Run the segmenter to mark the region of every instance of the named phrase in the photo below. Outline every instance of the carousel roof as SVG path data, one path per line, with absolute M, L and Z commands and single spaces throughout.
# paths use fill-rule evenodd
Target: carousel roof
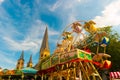
M 37 70 L 29 67 L 25 67 L 27 68 L 23 68 L 22 71 L 24 73 L 32 74 L 36 74 L 37 72 Z

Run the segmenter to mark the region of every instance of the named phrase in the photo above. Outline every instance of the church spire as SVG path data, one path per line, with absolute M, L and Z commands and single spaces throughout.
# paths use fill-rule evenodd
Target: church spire
M 40 50 L 40 60 L 50 55 L 49 48 L 48 44 L 49 46 L 48 41 L 48 31 L 47 26 L 46 28 L 42 42 L 42 44 Z M 46 52 L 47 52 L 47 53 L 46 54 Z
M 29 61 L 30 62 L 32 63 L 32 56 L 31 54 Z
M 23 68 L 24 66 L 24 51 L 22 51 L 20 58 L 18 60 L 16 67 L 16 69 L 20 69 L 19 70 Z
M 27 62 L 27 67 L 32 67 L 33 63 L 32 65 L 32 56 L 31 54 L 28 64 Z
M 47 26 L 46 28 L 42 42 L 42 44 L 40 50 L 40 54 L 38 63 L 35 65 L 35 69 L 40 70 L 41 61 L 47 57 L 50 56 L 49 46 L 48 41 L 48 31 Z
M 49 49 L 48 42 L 48 31 L 47 26 L 44 34 L 44 37 L 42 41 L 42 44 L 40 49 L 40 53 L 45 49 Z
M 22 51 L 20 58 L 21 59 L 25 60 L 24 59 L 24 51 Z

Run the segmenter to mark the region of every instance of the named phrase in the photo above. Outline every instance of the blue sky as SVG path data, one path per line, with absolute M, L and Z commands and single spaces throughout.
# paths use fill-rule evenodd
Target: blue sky
M 49 45 L 51 53 L 51 55 L 54 49 L 55 49 L 58 38 L 63 30 L 64 30 L 65 26 L 77 20 L 86 20 L 86 21 L 90 20 L 94 20 L 97 24 L 98 27 L 109 26 L 107 25 L 113 26 L 113 30 L 116 30 L 118 33 L 120 30 L 119 26 L 120 24 L 120 10 L 119 3 L 120 5 L 120 0 L 71 0 L 0 0 L 0 67 L 4 68 L 13 69 L 16 67 L 17 60 L 18 60 L 21 54 L 22 50 L 24 50 L 25 67 L 27 63 L 31 54 L 32 54 L 33 58 L 33 64 L 35 65 L 38 61 L 39 55 L 39 51 L 41 44 L 45 28 L 48 26 L 49 40 Z

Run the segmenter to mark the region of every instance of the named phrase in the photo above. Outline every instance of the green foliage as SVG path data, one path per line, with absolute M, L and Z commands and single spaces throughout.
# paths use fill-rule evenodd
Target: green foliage
M 108 36 L 106 36 L 110 39 L 110 43 L 106 48 L 106 53 L 111 55 L 111 58 L 109 59 L 112 63 L 112 68 L 109 70 L 113 71 L 117 71 L 120 70 L 120 37 L 118 33 L 114 31 L 113 32 L 111 26 L 106 26 L 108 27 L 100 28 L 99 27 L 98 31 L 105 31 L 106 32 Z M 96 53 L 97 47 L 96 43 L 95 45 L 93 38 L 92 40 L 93 36 L 92 38 L 93 34 L 89 34 L 89 37 L 88 37 L 86 42 L 88 43 L 86 44 L 93 43 L 87 46 L 87 48 L 88 48 L 92 51 L 90 52 Z M 102 53 L 104 52 L 104 48 L 100 46 L 99 48 L 99 52 Z
M 111 56 L 110 60 L 112 61 L 112 66 L 111 70 L 113 71 L 117 71 L 120 70 L 120 41 L 118 41 L 117 37 L 112 35 L 110 40 L 110 44 L 108 46 L 106 50 L 106 53 L 110 54 Z M 116 35 L 116 34 L 115 33 L 115 35 Z
M 106 53 L 110 54 L 111 56 L 110 61 L 111 59 L 112 64 L 112 68 L 109 70 L 113 71 L 117 71 L 120 70 L 120 40 L 119 42 L 120 37 L 118 33 L 113 31 L 112 30 L 110 26 L 106 27 L 105 28 L 104 26 L 103 31 L 107 32 L 108 36 L 110 40 L 110 44 L 108 45 L 106 49 Z

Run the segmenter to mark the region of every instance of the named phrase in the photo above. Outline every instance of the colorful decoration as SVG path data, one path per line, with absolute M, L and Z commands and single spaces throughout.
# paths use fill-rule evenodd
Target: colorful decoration
M 117 72 L 110 72 L 109 76 L 110 74 L 110 80 L 119 80 L 120 78 L 120 71 L 115 71 Z
M 89 48 L 85 47 L 84 50 L 85 51 L 89 53 L 91 52 Z
M 110 42 L 109 38 L 105 37 L 103 37 L 101 44 L 102 47 L 106 47 L 109 43 Z
M 76 59 L 85 60 L 92 60 L 92 58 L 91 54 L 85 51 L 79 50 L 80 49 L 76 49 L 71 52 L 67 52 L 63 54 L 63 53 L 56 54 L 52 55 L 51 59 L 46 60 L 42 65 L 42 69 L 46 69 L 50 67 L 51 66 L 55 66 L 57 64 L 63 63 L 64 61 L 64 63 L 69 61 L 72 60 Z
M 72 40 L 73 38 L 73 37 L 70 32 L 63 32 L 62 37 L 63 35 L 63 39 L 67 40 L 65 39 L 69 40 Z
M 84 27 L 84 29 L 88 32 L 93 34 L 94 33 L 98 30 L 97 29 L 95 25 L 96 23 L 95 22 L 91 20 L 92 21 L 85 22 Z
M 107 60 L 104 60 L 103 62 L 103 66 L 100 68 L 105 69 L 110 69 L 111 67 L 111 61 Z
M 82 29 L 82 25 L 80 23 L 76 22 L 72 24 L 73 33 L 74 32 L 75 32 L 79 34 L 80 32 L 81 34 Z
M 99 43 L 100 43 L 102 38 L 106 36 L 107 36 L 106 32 L 102 31 L 97 31 L 99 32 L 95 32 L 97 33 L 93 36 L 94 42 Z

